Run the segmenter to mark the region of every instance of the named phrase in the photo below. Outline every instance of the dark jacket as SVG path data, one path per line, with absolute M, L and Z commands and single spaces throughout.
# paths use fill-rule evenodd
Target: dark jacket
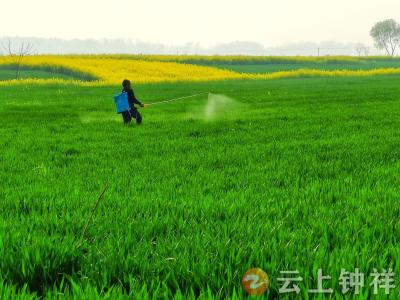
M 134 108 L 134 105 L 137 104 L 141 106 L 142 106 L 142 104 L 135 96 L 133 89 L 129 88 L 124 88 L 123 91 L 127 92 L 128 96 L 128 101 L 130 108 Z

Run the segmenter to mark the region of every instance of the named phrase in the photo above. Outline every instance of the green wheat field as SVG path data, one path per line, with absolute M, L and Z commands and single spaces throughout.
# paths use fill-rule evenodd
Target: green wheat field
M 227 80 L 223 81 L 134 84 L 135 93 L 140 100 L 147 103 L 205 92 L 211 94 L 142 109 L 143 125 L 123 125 L 121 116 L 116 114 L 112 96 L 120 91 L 120 85 L 83 86 L 73 83 L 33 84 L 9 84 L 0 87 L 0 299 L 245 299 L 400 299 L 400 290 L 396 287 L 386 296 L 383 288 L 374 296 L 371 272 L 392 269 L 399 284 L 400 227 L 400 74 L 356 77 L 311 77 L 270 80 Z M 269 275 L 270 283 L 268 291 L 258 298 L 248 296 L 242 287 L 242 276 L 249 268 L 261 268 Z M 350 291 L 343 295 L 339 280 L 342 268 L 352 272 L 356 267 L 365 274 L 365 283 L 358 296 Z M 243 72 L 263 72 L 301 68 L 295 63 L 284 62 L 282 66 L 259 64 L 235 65 L 215 63 L 218 67 Z M 280 271 L 296 271 L 304 280 L 299 283 L 300 293 L 281 294 Z M 73 78 L 73 74 L 53 74 L 49 71 L 30 68 L 20 73 L 23 78 Z M 324 281 L 323 288 L 333 288 L 332 294 L 311 295 L 308 291 L 318 286 L 318 268 L 333 278 Z M 14 75 L 13 67 L 0 68 L 0 80 L 10 79 Z M 100 193 L 105 190 L 96 210 L 92 211 Z M 321 69 L 333 67 L 320 63 Z M 346 69 L 343 61 L 338 69 Z M 352 64 L 347 69 L 358 69 Z

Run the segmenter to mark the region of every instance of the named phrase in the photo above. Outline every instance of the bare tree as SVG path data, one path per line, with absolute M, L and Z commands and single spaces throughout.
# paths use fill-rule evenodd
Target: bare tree
M 363 49 L 364 45 L 360 43 L 359 43 L 355 45 L 355 50 L 356 52 L 359 57 L 362 55 L 363 51 Z
M 370 32 L 371 37 L 374 39 L 375 45 L 378 49 L 385 49 L 389 56 L 394 56 L 396 49 L 400 44 L 400 25 L 393 19 L 389 19 L 384 21 L 379 22 L 374 25 Z
M 367 56 L 369 56 L 370 52 L 370 48 L 369 47 L 365 47 L 364 51 L 364 55 Z
M 368 47 L 361 43 L 357 43 L 355 46 L 355 50 L 357 54 L 359 57 L 363 55 L 368 57 L 369 51 Z
M 3 45 L 3 47 L 6 53 L 12 58 L 13 58 L 13 65 L 15 65 L 16 69 L 15 79 L 19 79 L 21 67 L 24 57 L 30 54 L 33 48 L 32 44 L 28 42 L 29 43 L 26 43 L 22 42 L 19 47 L 15 48 L 13 48 L 11 40 L 8 40 L 8 44 L 7 45 Z

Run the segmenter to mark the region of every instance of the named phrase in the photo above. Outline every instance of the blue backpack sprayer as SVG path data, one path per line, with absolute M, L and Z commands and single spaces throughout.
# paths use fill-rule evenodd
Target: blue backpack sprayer
M 114 99 L 116 107 L 117 113 L 121 113 L 125 111 L 129 111 L 130 107 L 129 106 L 128 100 L 128 96 L 126 92 L 123 92 L 119 94 L 114 96 Z

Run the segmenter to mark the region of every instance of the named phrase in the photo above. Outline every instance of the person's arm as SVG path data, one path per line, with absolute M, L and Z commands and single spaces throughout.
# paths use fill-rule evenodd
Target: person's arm
M 133 89 L 131 89 L 131 96 L 134 104 L 137 104 L 141 106 L 142 107 L 144 106 L 135 96 Z

